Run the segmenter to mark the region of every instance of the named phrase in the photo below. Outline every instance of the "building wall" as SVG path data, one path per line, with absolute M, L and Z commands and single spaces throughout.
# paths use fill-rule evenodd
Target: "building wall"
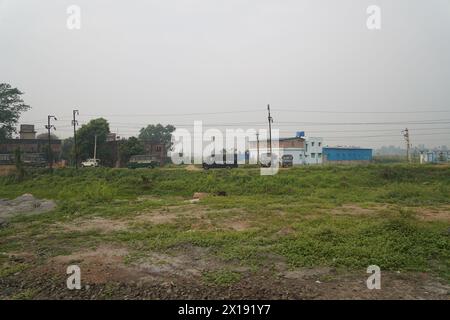
M 278 148 L 271 148 L 274 153 L 278 153 L 280 158 L 284 155 L 293 155 L 293 165 L 322 164 L 322 150 L 323 138 L 309 137 L 305 139 L 301 138 L 296 138 L 280 139 Z M 250 155 L 250 159 L 252 163 L 256 163 L 257 155 L 257 148 L 253 144 L 249 151 Z M 260 158 L 262 154 L 268 153 L 268 150 L 265 146 L 259 148 Z
M 289 138 L 287 139 L 279 139 L 279 148 L 284 148 L 282 149 L 291 148 L 296 148 L 296 149 L 300 148 L 304 148 L 305 144 L 305 140 L 302 138 Z
M 308 164 L 321 164 L 323 161 L 323 138 L 317 137 L 307 137 L 305 143 L 305 163 Z
M 19 131 L 20 137 L 20 139 L 36 139 L 36 132 L 34 128 L 34 125 L 24 124 L 23 123 L 20 127 L 20 133 Z
M 293 164 L 296 165 L 300 165 L 305 164 L 304 149 L 302 148 L 273 148 L 272 150 L 274 154 L 278 154 L 280 159 L 281 159 L 282 155 L 289 154 L 293 156 Z M 249 149 L 249 155 L 250 163 L 256 164 L 257 162 L 257 150 L 256 148 L 254 149 Z M 262 155 L 267 153 L 270 151 L 265 148 L 260 148 L 259 152 L 260 156 L 260 160 L 262 159 Z
M 296 137 L 292 138 L 280 138 L 278 142 L 278 147 L 281 148 L 304 148 L 304 139 L 299 137 Z M 249 149 L 257 149 L 257 142 L 255 141 L 249 141 Z M 266 147 L 268 144 L 266 140 L 264 139 L 265 140 L 260 140 L 259 143 L 261 149 Z M 275 146 L 275 143 L 273 143 L 273 146 Z
M 144 146 L 144 150 L 145 154 L 153 156 L 157 158 L 161 163 L 165 163 L 167 156 L 167 152 L 166 152 L 164 144 L 157 144 L 146 141 L 143 142 Z
M 348 148 L 337 148 L 327 147 L 323 149 L 323 154 L 324 162 L 338 162 L 342 163 L 361 162 L 368 162 L 372 160 L 372 149 Z
M 0 145 L 0 153 L 8 153 L 13 154 L 18 147 L 22 152 L 29 153 L 41 153 L 46 151 L 48 144 L 48 140 L 42 139 L 8 139 Z M 59 154 L 61 151 L 61 140 L 51 140 L 51 147 L 53 152 Z
M 449 162 L 450 160 L 450 151 L 427 151 L 429 152 L 424 152 L 420 154 L 420 163 L 430 163 Z

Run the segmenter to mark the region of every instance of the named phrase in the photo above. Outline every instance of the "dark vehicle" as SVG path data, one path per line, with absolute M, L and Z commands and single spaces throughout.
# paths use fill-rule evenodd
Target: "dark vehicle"
M 160 162 L 153 156 L 147 155 L 136 155 L 131 157 L 128 163 L 128 168 L 130 169 L 143 168 L 154 168 L 158 166 L 160 166 Z
M 232 155 L 228 155 L 228 157 L 232 158 L 232 160 L 227 160 L 227 154 L 223 154 L 222 157 L 218 156 L 217 157 L 213 155 L 209 157 L 202 163 L 202 167 L 207 170 L 213 168 L 237 168 L 238 166 L 237 158 L 237 154 Z M 217 161 L 220 160 L 222 161 Z
M 284 167 L 292 167 L 293 165 L 293 156 L 289 154 L 288 154 L 281 156 L 281 166 Z

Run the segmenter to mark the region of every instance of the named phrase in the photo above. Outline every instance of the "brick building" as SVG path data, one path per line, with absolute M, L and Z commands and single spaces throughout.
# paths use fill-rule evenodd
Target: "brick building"
M 20 149 L 23 153 L 28 154 L 36 154 L 40 153 L 45 154 L 48 149 L 48 139 L 36 139 L 36 132 L 33 125 L 21 125 L 20 127 L 19 138 L 15 139 L 7 139 L 1 142 L 0 143 L 0 154 L 14 154 L 16 149 Z M 61 152 L 61 140 L 52 139 L 50 142 L 51 148 L 54 155 L 59 155 Z

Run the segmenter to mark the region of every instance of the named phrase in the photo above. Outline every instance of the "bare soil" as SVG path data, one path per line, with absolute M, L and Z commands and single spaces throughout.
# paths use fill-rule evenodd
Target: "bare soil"
M 263 264 L 256 267 L 243 266 L 239 261 L 221 259 L 211 248 L 188 245 L 179 245 L 162 252 L 143 247 L 138 250 L 111 243 L 103 243 L 97 247 L 83 248 L 66 255 L 59 255 L 46 259 L 33 253 L 17 251 L 7 257 L 14 264 L 24 264 L 28 267 L 0 278 L 0 299 L 8 299 L 26 296 L 35 299 L 238 299 L 443 299 L 450 300 L 450 285 L 427 273 L 382 272 L 382 285 L 380 290 L 368 290 L 366 283 L 369 274 L 364 270 L 339 270 L 324 267 L 306 268 L 291 268 L 283 257 L 273 254 Z M 252 221 L 247 220 L 245 214 L 235 215 L 232 209 L 214 210 L 214 214 L 225 217 L 212 222 L 208 217 L 212 210 L 196 203 L 136 213 L 133 217 L 121 218 L 86 217 L 63 223 L 55 223 L 52 227 L 56 230 L 63 230 L 68 232 L 97 230 L 105 234 L 128 229 L 139 224 L 170 224 L 187 218 L 193 230 L 224 229 L 242 231 L 252 228 Z M 354 205 L 346 205 L 329 211 L 333 214 L 365 215 L 376 214 L 388 208 L 364 208 Z M 70 290 L 66 288 L 67 266 L 77 264 L 81 270 L 82 290 Z M 448 207 L 414 209 L 419 219 L 449 219 Z M 238 281 L 216 283 L 209 281 L 205 274 L 219 274 L 229 272 L 238 275 Z M 294 230 L 288 226 L 278 232 L 278 236 L 289 236 Z
M 255 299 L 444 299 L 449 300 L 450 286 L 442 283 L 425 273 L 404 273 L 388 272 L 382 273 L 382 286 L 380 290 L 369 290 L 366 285 L 367 275 L 364 270 L 352 272 L 344 272 L 331 268 L 289 269 L 281 257 L 274 257 L 272 265 L 268 265 L 257 272 L 241 266 L 236 262 L 225 262 L 211 255 L 209 249 L 192 246 L 180 247 L 170 253 L 147 251 L 143 257 L 130 263 L 126 261 L 129 251 L 125 248 L 107 245 L 103 245 L 99 247 L 49 259 L 45 264 L 6 278 L 0 278 L 1 293 L 0 298 L 7 299 L 27 290 L 33 290 L 33 298 L 94 299 Z M 204 272 L 226 269 L 238 273 L 242 276 L 238 282 L 222 285 L 208 283 L 203 276 Z M 81 267 L 82 290 L 70 290 L 66 288 L 66 267 L 75 263 Z M 18 259 L 34 259 L 31 255 L 18 256 Z

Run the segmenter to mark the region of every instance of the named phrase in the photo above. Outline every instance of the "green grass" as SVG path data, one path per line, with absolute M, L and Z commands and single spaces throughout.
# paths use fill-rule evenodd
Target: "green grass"
M 26 180 L 19 182 L 10 177 L 0 177 L 0 198 L 13 198 L 24 193 L 31 193 L 40 198 L 56 199 L 58 206 L 55 211 L 35 216 L 23 216 L 12 219 L 10 227 L 0 229 L 0 252 L 25 251 L 36 253 L 43 261 L 49 257 L 95 246 L 101 243 L 124 245 L 131 249 L 131 256 L 139 256 L 139 252 L 171 250 L 189 245 L 207 248 L 216 258 L 258 268 L 271 263 L 271 256 L 277 255 L 283 258 L 291 268 L 301 267 L 328 266 L 351 269 L 360 269 L 372 264 L 379 265 L 384 270 L 424 271 L 433 273 L 450 280 L 450 241 L 448 221 L 425 221 L 418 219 L 415 209 L 450 206 L 450 166 L 367 165 L 363 166 L 339 166 L 305 167 L 282 170 L 276 176 L 260 176 L 257 168 L 225 170 L 187 171 L 181 168 L 140 169 L 136 170 L 99 168 L 91 170 L 60 169 L 49 175 L 39 171 L 28 172 Z M 68 222 L 77 219 L 88 219 L 93 216 L 111 219 L 129 219 L 131 223 L 135 215 L 142 211 L 165 210 L 173 206 L 187 205 L 184 200 L 191 198 L 194 192 L 213 192 L 226 191 L 227 197 L 208 197 L 194 207 L 206 211 L 205 216 L 183 216 L 183 212 L 171 211 L 180 215 L 174 222 L 158 224 L 147 222 L 132 224 L 129 229 L 104 234 L 96 231 L 82 232 L 68 232 L 48 227 L 57 222 Z M 218 284 L 225 284 L 240 280 L 239 275 L 228 269 L 204 273 L 205 281 Z M 345 204 L 351 204 L 363 208 L 372 208 L 376 214 L 355 216 L 350 214 L 333 215 L 331 211 Z M 236 220 L 248 221 L 249 227 L 241 232 L 227 228 L 228 222 Z M 207 220 L 212 224 L 208 227 L 195 229 L 193 225 L 207 224 Z M 2 275 L 10 275 L 7 267 Z
M 220 270 L 212 271 L 210 271 L 203 273 L 203 278 L 205 282 L 223 286 L 232 284 L 237 282 L 241 279 L 241 275 L 240 273 L 224 269 Z

